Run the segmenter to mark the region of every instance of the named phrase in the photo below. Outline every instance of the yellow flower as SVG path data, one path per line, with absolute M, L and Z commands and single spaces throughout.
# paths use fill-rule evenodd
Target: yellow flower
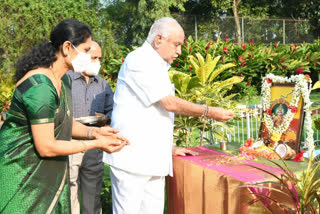
M 273 132 L 272 135 L 271 140 L 275 142 L 278 142 L 280 140 L 281 136 L 282 135 L 276 132 Z

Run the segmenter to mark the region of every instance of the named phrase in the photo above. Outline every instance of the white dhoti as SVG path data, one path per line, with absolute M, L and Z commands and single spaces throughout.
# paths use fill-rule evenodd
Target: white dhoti
M 110 174 L 111 180 L 112 192 L 113 214 L 163 214 L 164 206 L 164 202 L 165 176 L 153 176 L 141 175 L 132 173 L 110 166 Z

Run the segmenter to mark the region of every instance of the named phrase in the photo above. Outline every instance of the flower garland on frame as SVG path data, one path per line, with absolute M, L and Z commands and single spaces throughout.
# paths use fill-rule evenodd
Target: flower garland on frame
M 306 144 L 304 144 L 308 146 L 308 151 L 310 155 L 314 149 L 314 144 L 312 124 L 311 113 L 310 107 L 312 103 L 310 100 L 309 96 L 311 92 L 311 80 L 309 75 L 294 75 L 290 77 L 282 77 L 271 74 L 269 74 L 263 79 L 262 86 L 262 93 L 264 96 L 262 97 L 263 109 L 264 112 L 263 115 L 264 122 L 267 128 L 272 134 L 271 140 L 275 142 L 275 146 L 280 139 L 283 133 L 288 129 L 293 118 L 298 109 L 298 105 L 301 95 L 304 100 L 304 107 L 305 117 L 306 139 Z M 277 127 L 274 126 L 273 120 L 271 116 L 272 112 L 270 108 L 271 104 L 271 87 L 272 83 L 295 83 L 295 87 L 293 92 L 292 99 L 288 107 L 289 109 L 284 117 L 281 125 Z

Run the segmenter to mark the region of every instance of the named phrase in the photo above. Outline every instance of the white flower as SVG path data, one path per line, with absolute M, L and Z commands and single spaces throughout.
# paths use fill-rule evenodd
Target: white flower
M 286 77 L 276 76 L 272 74 L 268 74 L 263 80 L 262 85 L 262 104 L 264 112 L 270 109 L 271 103 L 271 87 L 272 83 L 268 83 L 265 79 L 270 79 L 274 83 L 295 83 L 295 87 L 292 95 L 292 99 L 289 106 L 297 107 L 301 96 L 304 102 L 304 106 L 303 109 L 305 113 L 305 121 L 304 126 L 306 130 L 306 143 L 308 146 L 308 151 L 310 155 L 314 149 L 314 144 L 312 124 L 311 113 L 310 107 L 312 103 L 310 100 L 309 96 L 311 92 L 311 79 L 309 85 L 305 76 L 301 74 L 299 75 L 294 75 L 290 77 Z M 270 133 L 276 133 L 282 135 L 286 131 L 287 131 L 293 118 L 295 114 L 288 110 L 286 114 L 283 119 L 282 123 L 279 127 L 275 127 L 271 115 L 264 113 L 263 118 L 266 126 Z

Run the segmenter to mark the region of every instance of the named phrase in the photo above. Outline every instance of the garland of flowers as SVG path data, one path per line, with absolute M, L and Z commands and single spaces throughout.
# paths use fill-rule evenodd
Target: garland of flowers
M 304 144 L 308 146 L 309 155 L 314 149 L 314 145 L 312 124 L 311 113 L 310 107 L 312 103 L 310 100 L 309 96 L 311 92 L 311 80 L 309 75 L 294 75 L 290 77 L 284 77 L 276 76 L 272 74 L 268 74 L 263 80 L 262 85 L 262 95 L 265 95 L 262 97 L 263 109 L 264 111 L 263 116 L 264 122 L 267 128 L 272 134 L 271 140 L 277 143 L 280 139 L 283 133 L 288 129 L 293 118 L 298 108 L 298 103 L 301 96 L 304 100 L 305 124 L 307 138 L 306 139 L 306 144 Z M 293 93 L 291 102 L 288 107 L 289 109 L 283 119 L 282 123 L 279 127 L 275 127 L 271 116 L 272 112 L 270 108 L 271 102 L 271 87 L 272 83 L 295 83 L 295 87 Z

